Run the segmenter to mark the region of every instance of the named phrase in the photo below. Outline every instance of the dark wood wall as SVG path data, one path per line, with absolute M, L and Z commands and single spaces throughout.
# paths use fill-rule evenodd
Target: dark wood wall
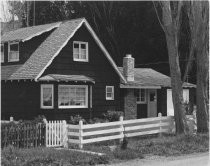
M 92 87 L 92 100 L 93 108 L 92 110 L 93 116 L 100 116 L 104 112 L 108 110 L 116 110 L 116 111 L 120 110 L 120 102 L 119 98 L 120 94 L 119 93 L 120 89 L 119 86 L 120 80 L 119 76 L 109 62 L 99 47 L 86 28 L 83 25 L 75 34 L 67 44 L 53 61 L 51 65 L 47 68 L 43 75 L 52 74 L 80 75 L 84 75 L 92 78 L 95 80 L 95 84 Z M 81 62 L 73 61 L 73 41 L 79 41 L 88 42 L 89 60 L 88 62 Z M 90 114 L 88 109 L 66 109 L 59 110 L 56 106 L 55 110 L 59 113 L 62 112 L 65 114 L 77 113 L 89 117 Z M 106 100 L 105 94 L 105 90 L 106 86 L 114 86 L 114 101 Z
M 24 119 L 32 119 L 38 115 L 40 114 L 39 109 L 38 109 L 40 105 L 40 89 L 38 84 L 34 82 L 28 81 L 23 81 L 23 80 L 19 82 L 17 81 L 6 81 L 8 82 L 2 81 L 1 84 L 1 112 L 1 119 L 5 119 L 8 120 L 10 116 L 13 116 L 15 120 Z

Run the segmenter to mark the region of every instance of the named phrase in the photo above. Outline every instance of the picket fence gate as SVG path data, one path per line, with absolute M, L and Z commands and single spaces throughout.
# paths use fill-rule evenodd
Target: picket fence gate
M 45 139 L 46 147 L 57 147 L 64 146 L 64 142 L 67 142 L 64 140 L 66 133 L 66 122 L 65 120 L 61 121 L 46 121 L 45 119 L 46 128 L 46 132 Z

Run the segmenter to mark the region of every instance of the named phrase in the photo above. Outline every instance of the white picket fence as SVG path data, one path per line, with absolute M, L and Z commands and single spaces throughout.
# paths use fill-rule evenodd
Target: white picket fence
M 102 123 L 92 124 L 84 124 L 81 120 L 78 125 L 74 125 L 66 124 L 66 121 L 50 121 L 46 123 L 47 127 L 46 128 L 46 143 L 47 147 L 54 147 L 61 146 L 68 147 L 68 143 L 77 144 L 82 149 L 84 144 L 97 142 L 111 140 L 118 139 L 122 141 L 124 137 L 132 137 L 151 134 L 155 134 L 159 133 L 160 134 L 166 132 L 171 132 L 174 128 L 174 122 L 173 117 L 162 117 L 161 113 L 159 113 L 159 116 L 154 118 L 137 119 L 131 120 L 123 120 L 123 117 L 120 117 L 120 120 L 115 122 Z
M 46 125 L 46 146 L 49 147 L 55 147 L 64 146 L 65 138 L 66 125 L 66 121 L 64 120 L 62 121 L 45 121 Z

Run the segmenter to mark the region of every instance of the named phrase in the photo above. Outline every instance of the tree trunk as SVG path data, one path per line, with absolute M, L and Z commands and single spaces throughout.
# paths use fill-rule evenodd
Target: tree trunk
M 176 44 L 175 37 L 174 35 L 166 35 L 167 46 L 168 50 L 169 59 L 170 71 L 171 80 L 172 92 L 172 96 L 174 108 L 175 121 L 176 127 L 176 132 L 177 134 L 181 134 L 185 132 L 185 122 L 186 124 L 185 115 L 185 110 L 183 104 L 183 94 L 181 76 L 180 68 L 179 64 L 178 49 Z
M 196 59 L 197 65 L 197 85 L 196 94 L 197 112 L 197 132 L 203 133 L 204 132 L 208 132 L 208 110 L 208 92 L 207 88 L 208 84 L 208 54 L 204 52 L 206 51 L 200 49 L 200 51 L 198 51 Z M 207 58 L 206 56 L 205 54 L 207 54 Z
M 163 25 L 166 37 L 167 46 L 168 50 L 169 61 L 170 71 L 171 80 L 172 92 L 172 96 L 174 108 L 175 121 L 176 127 L 176 133 L 179 134 L 186 133 L 186 128 L 187 128 L 185 115 L 185 111 L 183 103 L 183 95 L 182 84 L 180 67 L 179 62 L 178 40 L 178 32 L 179 26 L 174 17 L 171 10 L 170 3 L 169 1 L 165 1 L 161 3 L 163 4 L 162 10 L 163 24 Z

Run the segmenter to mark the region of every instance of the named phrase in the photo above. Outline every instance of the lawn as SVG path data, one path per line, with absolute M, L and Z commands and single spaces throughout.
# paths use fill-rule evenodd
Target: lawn
M 209 134 L 199 134 L 197 135 L 180 135 L 182 136 L 165 135 L 161 137 L 153 136 L 138 137 L 134 138 L 127 139 L 127 148 L 121 150 L 122 144 L 119 144 L 119 141 L 108 141 L 99 143 L 89 144 L 84 146 L 84 150 L 87 150 L 95 152 L 105 153 L 107 155 L 101 156 L 84 153 L 71 151 L 62 149 L 63 150 L 57 150 L 50 148 L 43 148 L 21 149 L 17 149 L 10 147 L 5 148 L 1 151 L 2 155 L 1 158 L 2 166 L 51 166 L 68 166 L 77 165 L 84 166 L 101 164 L 105 164 L 138 158 L 143 158 L 148 155 L 169 156 L 177 156 L 181 155 L 194 153 L 205 152 L 209 151 Z
M 67 150 L 58 150 L 51 148 L 43 148 L 45 147 L 26 149 L 16 149 L 12 147 L 7 147 L 2 150 L 1 163 L 2 166 L 74 166 L 78 165 L 79 166 L 83 166 L 101 164 L 107 164 L 109 160 L 106 156 L 100 156 L 89 154 L 79 152 L 75 152 Z

